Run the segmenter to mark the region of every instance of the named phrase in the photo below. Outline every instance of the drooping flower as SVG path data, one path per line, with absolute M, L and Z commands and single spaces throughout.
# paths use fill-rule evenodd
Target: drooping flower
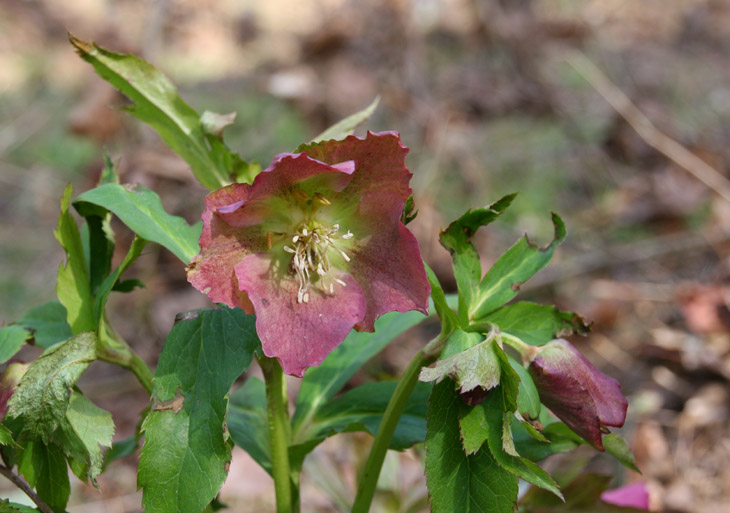
M 622 427 L 625 421 L 628 403 L 620 390 L 620 384 L 614 379 L 602 373 L 594 366 L 568 341 L 561 339 L 556 339 L 536 348 L 529 364 L 529 371 L 536 385 L 541 401 L 560 419 L 576 433 L 596 448 L 603 451 L 602 434 L 605 426 Z
M 430 290 L 416 239 L 400 221 L 405 202 L 412 192 L 408 182 L 412 174 L 405 165 L 406 149 L 395 132 L 370 133 L 363 139 L 351 136 L 342 141 L 331 141 L 315 144 L 296 154 L 282 154 L 250 184 L 232 184 L 209 194 L 203 216 L 203 231 L 200 239 L 201 253 L 188 265 L 188 281 L 215 301 L 256 314 L 256 326 L 265 355 L 279 359 L 285 373 L 301 377 L 308 367 L 318 365 L 352 330 L 373 331 L 375 319 L 387 312 L 416 310 L 427 313 Z

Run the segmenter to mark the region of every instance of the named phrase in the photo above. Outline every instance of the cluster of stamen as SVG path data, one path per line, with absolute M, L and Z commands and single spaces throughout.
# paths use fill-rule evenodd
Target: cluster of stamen
M 308 303 L 310 283 L 315 280 L 319 283 L 323 292 L 333 294 L 335 289 L 335 283 L 345 287 L 346 283 L 342 280 L 332 275 L 332 266 L 329 256 L 331 250 L 337 251 L 347 263 L 351 259 L 342 249 L 337 247 L 336 243 L 337 239 L 346 240 L 352 239 L 353 235 L 349 230 L 344 234 L 338 235 L 340 228 L 339 224 L 335 224 L 328 227 L 317 223 L 310 223 L 310 225 L 303 224 L 298 227 L 296 232 L 291 236 L 290 243 L 284 246 L 283 250 L 293 256 L 289 268 L 296 276 L 299 283 L 297 298 L 297 303 Z M 315 193 L 313 200 L 321 205 L 328 205 L 329 201 Z

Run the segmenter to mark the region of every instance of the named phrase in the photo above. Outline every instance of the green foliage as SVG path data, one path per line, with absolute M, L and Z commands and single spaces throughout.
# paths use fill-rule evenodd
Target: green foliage
M 308 430 L 308 424 L 312 421 L 318 410 L 334 397 L 363 364 L 382 350 L 395 338 L 424 319 L 422 314 L 413 311 L 404 313 L 392 312 L 384 315 L 375 322 L 375 333 L 359 332 L 352 332 L 319 366 L 310 368 L 303 378 L 292 423 L 293 429 L 292 436 L 295 443 L 305 442 L 300 435 Z
M 122 185 L 110 183 L 85 192 L 78 197 L 74 203 L 75 207 L 82 213 L 90 212 L 92 208 L 109 210 L 141 238 L 158 243 L 169 250 L 186 264 L 199 252 L 198 241 L 202 227 L 201 223 L 191 226 L 183 219 L 165 212 L 159 197 L 156 193 L 140 185 Z
M 56 301 L 50 301 L 30 309 L 19 319 L 17 323 L 22 326 L 31 331 L 33 335 L 33 342 L 37 345 L 45 349 L 72 336 L 71 329 L 67 321 L 67 312 L 64 306 L 60 303 Z
M 451 223 L 447 229 L 441 232 L 440 237 L 441 244 L 451 253 L 454 273 L 459 291 L 459 315 L 462 323 L 468 324 L 468 308 L 479 298 L 479 290 L 482 273 L 479 257 L 476 249 L 471 242 L 471 239 L 480 227 L 485 226 L 498 218 L 510 205 L 517 194 L 512 194 L 504 197 L 487 207 L 468 211 L 455 221 Z
M 70 494 L 70 487 L 67 468 L 62 448 L 55 444 L 45 445 L 42 441 L 27 442 L 18 460 L 18 470 L 26 479 L 29 485 L 35 488 L 37 493 L 49 506 L 58 511 L 64 511 Z
M 641 474 L 641 472 L 637 466 L 634 456 L 625 440 L 617 434 L 612 433 L 604 436 L 603 439 L 603 444 L 606 451 L 617 459 L 622 464 L 629 469 Z
M 581 316 L 572 312 L 564 312 L 551 305 L 541 305 L 529 302 L 518 302 L 500 308 L 485 316 L 482 321 L 498 325 L 501 331 L 515 336 L 527 343 L 534 345 L 541 345 L 556 338 L 563 338 L 575 334 L 585 335 L 590 331 L 589 326 Z
M 152 126 L 169 146 L 188 163 L 197 179 L 207 188 L 216 189 L 230 182 L 232 176 L 248 175 L 246 181 L 253 181 L 253 173 L 248 173 L 248 165 L 235 154 L 229 151 L 215 135 L 205 131 L 200 115 L 180 97 L 174 85 L 148 62 L 132 55 L 111 52 L 92 43 L 84 42 L 70 35 L 69 39 L 79 55 L 93 66 L 97 73 L 129 98 L 135 104 L 125 109 L 140 120 Z
M 231 397 L 227 420 L 227 424 L 231 437 L 236 445 L 243 448 L 264 470 L 271 474 L 271 460 L 269 446 L 269 436 L 267 426 L 266 399 L 265 384 L 257 378 L 249 377 L 242 387 L 237 390 Z
M 201 512 L 216 495 L 226 476 L 231 456 L 231 447 L 225 427 L 225 418 L 228 405 L 228 392 L 235 379 L 247 369 L 255 353 L 260 347 L 254 325 L 254 317 L 244 314 L 240 309 L 203 310 L 174 326 L 165 343 L 155 374 L 151 410 L 143 425 L 146 440 L 140 455 L 138 483 L 143 489 L 143 503 L 147 512 Z
M 65 189 L 61 202 L 61 212 L 58 223 L 58 227 L 54 234 L 66 253 L 66 264 L 59 267 L 57 281 L 57 295 L 60 302 L 67 310 L 67 319 L 73 333 L 77 334 L 96 329 L 94 314 L 94 306 L 88 269 L 85 262 L 83 246 L 78 228 L 69 210 L 73 189 L 69 184 Z
M 4 363 L 14 356 L 25 342 L 31 338 L 31 333 L 22 326 L 12 325 L 0 329 L 0 364 Z
M 552 217 L 555 233 L 553 241 L 545 247 L 540 247 L 529 239 L 526 235 L 499 258 L 481 281 L 478 293 L 468 307 L 468 317 L 478 322 L 493 310 L 506 303 L 516 296 L 520 286 L 548 263 L 552 257 L 554 250 L 564 239 L 566 235 L 565 225 L 558 215 L 553 213 Z
M 115 269 L 112 273 L 105 277 L 103 281 L 99 286 L 96 292 L 94 308 L 96 325 L 98 325 L 101 321 L 108 296 L 114 288 L 123 272 L 134 263 L 141 253 L 147 241 L 136 236 L 123 260 Z
M 33 508 L 23 505 L 9 502 L 9 500 L 5 499 L 0 501 L 0 513 L 38 513 L 40 510 Z
M 365 123 L 372 115 L 375 111 L 381 98 L 378 95 L 367 107 L 360 111 L 351 115 L 328 128 L 323 132 L 311 140 L 309 144 L 331 140 L 341 140 L 352 134 L 356 128 Z
M 513 513 L 518 481 L 517 477 L 499 466 L 485 446 L 474 455 L 467 455 L 464 451 L 460 440 L 459 417 L 461 398 L 455 390 L 452 382 L 445 380 L 434 386 L 428 405 L 426 447 L 426 473 L 432 513 L 468 513 L 472 512 Z

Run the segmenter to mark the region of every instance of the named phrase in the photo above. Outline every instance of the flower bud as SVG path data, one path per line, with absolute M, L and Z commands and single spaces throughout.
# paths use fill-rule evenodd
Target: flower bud
M 576 433 L 597 449 L 603 451 L 602 436 L 606 426 L 620 427 L 624 424 L 628 404 L 620 389 L 619 382 L 597 370 L 572 344 L 562 339 L 556 339 L 536 349 L 528 368 L 538 390 L 541 402 Z
M 6 411 L 7 403 L 12 396 L 20 380 L 26 371 L 29 365 L 18 361 L 9 363 L 6 368 L 0 376 L 0 421 L 4 418 Z

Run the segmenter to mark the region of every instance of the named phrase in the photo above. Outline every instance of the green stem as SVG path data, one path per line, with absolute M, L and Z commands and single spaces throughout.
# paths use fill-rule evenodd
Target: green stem
M 421 368 L 430 364 L 437 359 L 450 333 L 442 333 L 417 353 L 409 365 L 397 386 L 385 411 L 362 475 L 351 513 L 368 513 L 370 508 L 384 460 L 400 417 L 417 382 Z
M 274 481 L 277 513 L 293 513 L 298 509 L 293 507 L 291 473 L 288 450 L 291 435 L 286 392 L 286 385 L 283 372 L 277 360 L 263 356 L 258 359 L 264 375 L 266 387 L 268 426 L 272 469 Z
M 114 364 L 131 371 L 137 378 L 148 394 L 152 394 L 152 389 L 153 373 L 143 360 L 132 350 L 124 340 L 104 318 L 100 324 L 96 347 L 97 359 Z
M 524 365 L 531 361 L 535 354 L 539 349 L 535 346 L 526 343 L 517 337 L 506 333 L 501 333 L 500 335 L 503 342 L 517 351 L 520 355 Z

